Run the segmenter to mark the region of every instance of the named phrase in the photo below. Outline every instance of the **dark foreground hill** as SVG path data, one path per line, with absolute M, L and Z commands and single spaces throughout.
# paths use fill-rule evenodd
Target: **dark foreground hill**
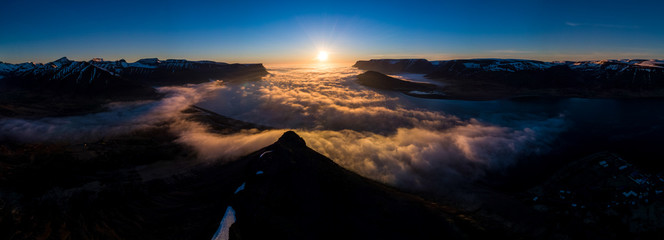
M 230 229 L 230 235 L 238 239 L 259 239 L 274 238 L 297 239 L 449 239 L 482 238 L 506 234 L 495 229 L 486 229 L 469 216 L 464 218 L 457 214 L 453 214 L 442 206 L 429 202 L 362 177 L 339 166 L 326 157 L 308 148 L 303 140 L 293 132 L 286 132 L 276 143 L 242 159 L 249 162 L 243 187 L 233 198 L 230 205 L 235 211 L 236 220 Z
M 472 204 L 465 204 L 463 198 L 425 193 L 408 193 L 362 177 L 337 165 L 330 159 L 307 147 L 305 141 L 293 132 L 287 132 L 275 143 L 231 162 L 199 160 L 192 148 L 176 143 L 178 135 L 169 130 L 169 122 L 164 122 L 153 127 L 92 142 L 72 143 L 21 143 L 10 141 L 0 142 L 0 239 L 210 239 L 218 232 L 233 239 L 484 239 L 496 237 L 550 239 L 625 239 L 656 235 L 662 232 L 662 175 L 647 173 L 612 155 L 587 158 L 564 168 L 543 184 L 538 184 L 530 190 L 514 190 L 506 192 L 476 183 L 454 186 L 459 196 L 472 196 Z M 223 117 L 200 108 L 193 107 L 184 111 L 188 120 L 209 126 L 216 134 L 232 134 L 245 129 L 265 130 L 269 128 Z M 229 227 L 219 230 L 223 218 Z
M 2 174 L 0 181 L 0 238 L 10 239 L 209 239 L 215 234 L 226 208 L 230 206 L 236 210 L 235 222 L 228 231 L 232 239 L 263 239 L 268 238 L 291 239 L 442 239 L 483 238 L 506 234 L 500 224 L 486 224 L 470 215 L 462 214 L 452 208 L 433 203 L 359 176 L 338 166 L 329 159 L 308 148 L 303 140 L 293 132 L 287 132 L 274 144 L 229 163 L 205 163 L 198 161 L 191 150 L 173 142 L 175 138 L 166 128 L 157 127 L 128 135 L 109 138 L 102 141 L 82 144 L 31 144 L 3 143 L 0 152 Z M 193 119 L 221 129 L 238 125 L 238 121 L 228 120 L 197 108 L 187 110 Z M 247 123 L 246 127 L 257 127 Z

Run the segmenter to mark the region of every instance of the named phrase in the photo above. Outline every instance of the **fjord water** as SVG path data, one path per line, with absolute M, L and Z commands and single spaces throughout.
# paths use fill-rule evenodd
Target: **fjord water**
M 271 74 L 260 81 L 236 83 L 230 83 L 218 90 L 214 96 L 197 104 L 202 107 L 232 118 L 282 129 L 296 129 L 314 149 L 329 156 L 343 166 L 371 178 L 398 185 L 427 185 L 420 178 L 429 178 L 433 181 L 447 181 L 456 177 L 475 179 L 493 171 L 504 172 L 510 169 L 537 168 L 541 171 L 552 171 L 551 168 L 599 151 L 613 151 L 638 164 L 642 164 L 653 170 L 660 170 L 664 165 L 658 161 L 664 156 L 658 148 L 664 135 L 664 101 L 657 99 L 643 99 L 635 100 L 526 97 L 488 101 L 471 101 L 416 98 L 395 92 L 375 90 L 356 84 L 356 76 L 363 71 L 348 67 L 314 67 L 284 67 L 268 69 Z M 440 180 L 441 172 L 448 176 Z M 403 75 L 408 78 L 414 75 Z

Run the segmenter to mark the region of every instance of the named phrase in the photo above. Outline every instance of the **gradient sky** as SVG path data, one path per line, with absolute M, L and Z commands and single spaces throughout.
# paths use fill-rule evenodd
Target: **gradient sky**
M 6 0 L 0 5 L 0 61 L 15 63 L 30 61 L 47 62 L 65 56 L 75 60 L 87 60 L 97 56 L 109 60 L 125 59 L 131 62 L 144 57 L 202 59 L 232 62 L 290 63 L 299 62 L 313 62 L 319 50 L 329 51 L 331 61 L 352 62 L 359 59 L 382 58 L 425 58 L 432 60 L 487 57 L 550 60 L 582 60 L 615 58 L 664 58 L 664 20 L 661 13 L 664 8 L 664 1 L 469 1 L 376 1 L 372 2 L 350 1 L 306 1 L 285 3 L 278 1 L 77 1 L 38 1 Z

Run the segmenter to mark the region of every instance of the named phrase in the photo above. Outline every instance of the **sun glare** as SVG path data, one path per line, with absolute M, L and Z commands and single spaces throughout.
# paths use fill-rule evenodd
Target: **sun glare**
M 320 51 L 317 56 L 317 59 L 320 61 L 326 61 L 328 58 L 328 53 L 324 51 Z

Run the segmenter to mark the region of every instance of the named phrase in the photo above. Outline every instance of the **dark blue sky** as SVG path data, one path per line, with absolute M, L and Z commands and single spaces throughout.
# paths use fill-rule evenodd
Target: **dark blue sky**
M 0 11 L 0 62 L 51 61 L 63 56 L 78 60 L 100 57 L 110 60 L 124 58 L 129 61 L 145 57 L 203 59 L 236 62 L 288 63 L 312 61 L 319 50 L 329 51 L 331 60 L 349 62 L 359 59 L 420 57 L 432 60 L 441 59 L 488 57 L 537 59 L 544 60 L 578 60 L 616 58 L 664 58 L 664 23 L 661 12 L 664 8 L 664 1 L 499 1 L 307 1 L 283 3 L 279 1 L 104 1 L 35 1 L 9 0 L 3 2 Z

